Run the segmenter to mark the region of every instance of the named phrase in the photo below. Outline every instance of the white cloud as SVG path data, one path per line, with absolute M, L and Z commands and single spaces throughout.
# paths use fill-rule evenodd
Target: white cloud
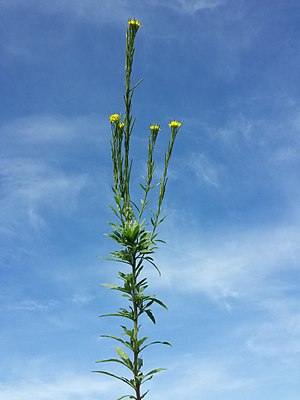
M 158 259 L 158 265 L 161 265 L 162 275 L 160 279 L 150 277 L 152 286 L 166 286 L 180 293 L 192 295 L 203 294 L 232 315 L 232 324 L 229 335 L 244 349 L 262 357 L 278 357 L 282 360 L 299 356 L 300 348 L 300 327 L 299 286 L 298 273 L 300 261 L 300 233 L 299 224 L 294 220 L 295 224 L 285 225 L 277 225 L 241 230 L 235 232 L 227 231 L 209 233 L 203 232 L 192 236 L 181 228 L 179 237 L 170 238 L 168 243 L 176 243 L 174 248 L 167 245 Z M 245 309 L 245 320 L 241 319 L 239 311 Z M 173 230 L 169 228 L 168 232 Z
M 247 345 L 250 350 L 262 356 L 282 357 L 283 358 L 300 355 L 300 310 L 298 301 L 286 298 L 276 299 L 269 299 L 262 302 L 261 306 L 267 311 L 268 315 L 264 320 L 256 324 L 250 325 L 245 328 L 247 338 Z
M 73 17 L 83 19 L 103 21 L 109 22 L 123 19 L 123 17 L 128 18 L 128 9 L 131 5 L 129 1 L 117 0 L 112 1 L 110 0 L 84 0 L 86 1 L 78 0 L 54 0 L 50 2 L 46 0 L 29 0 L 25 2 L 21 0 L 12 0 L 4 1 L 6 0 L 0 2 L 0 8 L 7 9 L 7 10 L 17 8 L 34 8 L 41 12 L 53 14 L 62 13 L 67 13 L 72 15 Z M 118 12 L 114 11 L 118 10 Z
M 80 144 L 89 144 L 91 141 L 97 144 L 102 143 L 104 136 L 101 130 L 106 132 L 108 124 L 104 129 L 104 120 L 101 121 L 100 117 L 95 115 L 84 115 L 72 117 L 66 117 L 62 115 L 40 114 L 35 114 L 20 118 L 8 123 L 0 126 L 1 136 L 1 142 L 5 145 L 11 144 L 15 147 L 22 146 L 43 145 L 58 144 L 60 145 L 73 143 Z M 100 126 L 103 121 L 103 128 Z
M 177 399 L 184 398 L 195 399 L 199 398 L 214 399 L 222 393 L 224 397 L 229 394 L 235 394 L 239 392 L 248 391 L 253 387 L 257 385 L 257 382 L 249 377 L 246 378 L 241 375 L 234 364 L 228 361 L 224 361 L 223 357 L 219 357 L 217 361 L 212 358 L 208 359 L 202 356 L 201 359 L 193 357 L 188 357 L 184 356 L 179 362 L 172 365 L 168 372 L 168 385 L 162 384 L 161 388 L 151 391 L 151 397 L 155 400 L 159 400 L 172 398 Z
M 79 194 L 87 184 L 87 177 L 82 174 L 68 174 L 51 166 L 40 160 L 20 158 L 18 159 L 4 159 L 0 162 L 0 166 L 2 178 L 2 197 L 0 202 L 1 206 L 2 231 L 6 233 L 16 234 L 20 233 L 18 228 L 27 226 L 39 230 L 46 228 L 46 223 L 41 210 L 43 207 L 56 213 L 68 213 L 76 207 Z
M 0 397 L 6 400 L 54 400 L 94 400 L 99 399 L 99 395 L 105 398 L 109 398 L 109 393 L 114 391 L 115 385 L 110 382 L 102 382 L 91 376 L 75 374 L 67 374 L 61 370 L 61 375 L 54 378 L 40 377 L 36 378 L 34 375 L 29 379 L 20 378 L 18 381 L 10 385 L 8 384 L 4 384 L 0 385 Z
M 85 151 L 90 154 L 96 148 L 100 155 L 104 151 L 109 149 L 102 145 L 106 138 L 104 132 L 108 132 L 104 120 L 95 115 L 85 115 L 74 117 L 67 117 L 60 115 L 37 114 L 20 118 L 0 126 L 0 145 L 6 149 L 7 158 L 3 158 L 0 162 L 1 189 L 2 193 L 0 202 L 1 206 L 0 214 L 3 221 L 0 231 L 8 235 L 17 231 L 21 224 L 25 227 L 41 230 L 47 227 L 43 213 L 45 211 L 68 214 L 76 209 L 80 194 L 85 188 L 93 186 L 92 179 L 83 173 L 73 172 L 66 172 L 63 166 L 70 152 L 74 164 L 74 151 L 81 157 L 82 149 L 86 145 Z M 107 182 L 105 172 L 101 172 L 102 182 Z
M 248 145 L 252 143 L 255 132 L 255 124 L 251 120 L 247 118 L 242 114 L 241 114 L 230 120 L 230 125 L 221 129 L 217 130 L 217 135 L 223 140 L 225 144 L 229 145 L 232 149 L 232 145 L 235 149 L 238 145 L 244 144 Z
M 203 154 L 195 154 L 189 157 L 189 166 L 195 173 L 198 179 L 198 182 L 203 183 L 214 186 L 218 186 L 219 184 L 220 166 L 218 166 L 209 159 L 206 155 L 202 153 Z
M 203 293 L 218 301 L 239 299 L 251 301 L 256 301 L 281 292 L 286 289 L 285 284 L 276 279 L 276 274 L 283 272 L 291 272 L 299 266 L 300 254 L 299 244 L 300 240 L 300 230 L 297 226 L 277 226 L 241 231 L 235 233 L 223 232 L 213 237 L 205 236 L 198 237 L 185 236 L 183 232 L 179 240 L 175 240 L 180 248 L 170 248 L 170 254 L 166 254 L 161 261 L 164 271 L 163 278 L 159 280 L 158 284 L 172 285 L 181 291 L 189 291 Z
M 171 8 L 175 11 L 192 15 L 199 11 L 207 9 L 214 9 L 224 4 L 225 0 L 163 0 L 158 1 L 150 0 L 144 0 L 141 7 L 140 1 L 112 0 L 87 0 L 83 1 L 79 0 L 54 0 L 50 2 L 46 0 L 29 0 L 25 3 L 21 0 L 11 0 L 6 2 L 0 2 L 0 8 L 7 9 L 19 7 L 33 7 L 47 13 L 68 13 L 77 18 L 106 22 L 124 21 L 137 12 L 144 15 L 145 11 L 142 9 L 146 6 L 151 7 L 155 10 L 159 6 L 163 6 Z
M 84 294 L 75 294 L 72 298 L 72 303 L 76 304 L 77 305 L 83 305 L 87 304 L 93 300 L 94 298 L 95 297 L 90 295 Z
M 65 372 L 68 368 L 62 369 L 48 362 L 37 360 L 36 362 L 30 361 L 26 369 L 12 384 L 8 383 L 0 385 L 0 397 L 6 400 L 95 400 L 101 398 L 112 400 L 119 395 L 131 392 L 125 386 L 112 379 L 94 374 L 83 374 L 72 372 Z M 171 365 L 168 371 L 168 376 L 164 375 L 163 379 L 157 379 L 155 384 L 149 385 L 151 397 L 155 400 L 170 398 L 179 398 L 186 396 L 192 399 L 205 396 L 209 397 L 221 393 L 233 393 L 251 388 L 254 384 L 253 380 L 239 376 L 234 365 L 219 359 L 218 361 L 204 359 L 200 360 L 185 356 L 181 361 Z
M 163 4 L 174 9 L 177 11 L 186 13 L 187 14 L 195 14 L 196 12 L 201 11 L 207 9 L 213 9 L 218 7 L 224 4 L 224 0 L 173 0 L 172 2 L 168 1 Z
M 8 305 L 8 308 L 12 310 L 36 311 L 47 311 L 52 308 L 59 304 L 56 300 L 51 300 L 47 302 L 42 302 L 34 300 L 24 300 L 17 303 L 12 303 Z

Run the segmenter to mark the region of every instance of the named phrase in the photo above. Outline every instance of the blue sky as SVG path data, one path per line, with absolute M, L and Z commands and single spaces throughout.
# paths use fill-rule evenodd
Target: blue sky
M 127 390 L 110 379 L 91 373 L 97 360 L 114 354 L 113 344 L 99 338 L 100 334 L 118 334 L 118 322 L 96 317 L 119 307 L 120 299 L 98 284 L 114 281 L 118 267 L 96 257 L 106 256 L 113 246 L 103 235 L 109 229 L 111 193 L 110 136 L 109 115 L 122 110 L 124 56 L 124 37 L 128 18 L 135 17 L 143 22 L 136 41 L 134 80 L 145 78 L 135 95 L 134 108 L 137 121 L 132 144 L 135 183 L 144 170 L 147 131 L 150 121 L 162 124 L 156 162 L 160 171 L 168 135 L 168 122 L 174 118 L 183 121 L 171 164 L 165 210 L 168 215 L 160 235 L 168 242 L 156 254 L 162 277 L 149 268 L 148 273 L 153 291 L 169 305 L 169 312 L 157 310 L 157 326 L 144 322 L 144 329 L 154 339 L 171 341 L 174 348 L 157 348 L 144 354 L 147 366 L 169 368 L 149 384 L 151 399 L 230 400 L 299 400 L 300 338 L 299 273 L 300 253 L 300 138 L 300 3 L 293 0 L 256 1 L 252 0 L 51 0 L 0 0 L 0 84 L 1 88 L 0 135 L 2 154 L 0 162 L 1 268 L 0 397 L 4 400 L 113 400 Z

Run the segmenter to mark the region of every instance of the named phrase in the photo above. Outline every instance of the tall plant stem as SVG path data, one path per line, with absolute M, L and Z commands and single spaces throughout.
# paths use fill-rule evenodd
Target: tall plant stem
M 113 284 L 104 284 L 114 290 L 118 291 L 129 301 L 126 308 L 121 307 L 117 312 L 101 315 L 111 317 L 121 317 L 127 320 L 126 326 L 121 324 L 123 331 L 121 337 L 110 335 L 101 335 L 121 343 L 122 348 L 116 345 L 116 351 L 118 358 L 112 358 L 96 361 L 100 363 L 107 363 L 114 362 L 125 367 L 130 377 L 119 376 L 106 370 L 97 370 L 96 372 L 113 377 L 124 383 L 132 389 L 134 393 L 121 396 L 119 400 L 126 398 L 137 400 L 143 400 L 149 391 L 142 392 L 141 386 L 146 382 L 152 379 L 155 374 L 161 372 L 164 368 L 153 369 L 148 372 L 144 371 L 143 360 L 143 351 L 150 346 L 158 344 L 172 345 L 168 342 L 158 341 L 149 341 L 147 336 L 143 337 L 140 331 L 141 323 L 144 317 L 148 317 L 155 325 L 155 318 L 152 311 L 152 305 L 158 305 L 166 309 L 166 305 L 154 295 L 147 292 L 148 284 L 147 277 L 142 273 L 144 269 L 144 262 L 154 266 L 159 273 L 153 257 L 158 242 L 156 228 L 165 219 L 160 217 L 167 181 L 167 170 L 177 132 L 181 124 L 179 121 L 172 121 L 168 124 L 171 128 L 171 136 L 165 156 L 165 165 L 159 184 L 152 184 L 155 169 L 154 152 L 155 145 L 160 126 L 151 124 L 148 143 L 147 176 L 140 185 L 143 191 L 143 196 L 140 207 L 137 202 L 131 200 L 130 186 L 132 161 L 130 157 L 130 140 L 135 121 L 131 114 L 132 100 L 135 89 L 143 80 L 138 81 L 135 85 L 131 86 L 131 76 L 135 49 L 134 43 L 137 32 L 141 24 L 138 20 L 129 19 L 126 35 L 126 39 L 124 113 L 110 115 L 110 120 L 112 129 L 111 152 L 113 167 L 113 192 L 115 203 L 111 208 L 117 219 L 117 223 L 111 222 L 112 232 L 106 235 L 119 244 L 121 249 L 111 252 L 112 260 L 123 263 L 128 267 L 130 272 L 119 271 L 118 275 L 122 282 L 121 286 Z M 149 196 L 150 191 L 159 185 L 160 187 L 156 212 L 149 208 L 150 203 Z M 147 228 L 152 223 L 152 230 Z
M 133 283 L 132 290 L 132 301 L 134 318 L 133 321 L 133 340 L 134 344 L 133 359 L 134 378 L 135 384 L 136 400 L 141 400 L 140 387 L 140 383 L 138 375 L 138 354 L 139 356 L 138 349 L 138 310 L 137 301 L 136 282 L 137 278 L 136 263 L 136 259 L 134 259 L 132 266 Z
M 137 30 L 129 26 L 127 30 L 126 37 L 126 48 L 125 71 L 125 93 L 124 97 L 125 109 L 125 129 L 124 148 L 125 152 L 124 157 L 124 181 L 126 185 L 124 192 L 124 196 L 125 210 L 130 207 L 130 187 L 129 189 L 130 176 L 129 155 L 130 137 L 133 125 L 132 121 L 131 110 L 131 106 L 133 90 L 131 88 L 131 77 L 133 61 L 134 53 L 134 41 Z

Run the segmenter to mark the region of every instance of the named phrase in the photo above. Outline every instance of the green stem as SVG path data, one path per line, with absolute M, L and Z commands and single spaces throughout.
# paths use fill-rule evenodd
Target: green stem
M 155 235 L 156 229 L 160 222 L 159 220 L 162 210 L 162 205 L 165 194 L 166 187 L 168 178 L 167 177 L 168 168 L 170 159 L 173 149 L 174 144 L 178 130 L 178 128 L 171 128 L 171 136 L 169 142 L 167 151 L 165 155 L 165 163 L 164 168 L 163 175 L 160 182 L 160 191 L 158 200 L 158 204 L 157 211 L 154 217 L 152 235 L 152 239 Z
M 131 77 L 133 61 L 134 53 L 134 41 L 136 33 L 131 26 L 129 26 L 126 33 L 126 52 L 125 75 L 125 93 L 124 97 L 125 109 L 125 125 L 124 130 L 125 134 L 124 143 L 124 148 L 125 152 L 124 157 L 124 181 L 126 185 L 124 196 L 125 207 L 129 210 L 130 204 L 130 192 L 129 188 L 130 176 L 129 153 L 130 137 L 133 125 L 132 121 L 131 110 L 131 106 L 133 90 L 131 88 Z
M 152 187 L 152 181 L 155 168 L 155 165 L 153 159 L 153 155 L 154 149 L 156 142 L 158 131 L 153 131 L 153 129 L 150 133 L 148 141 L 148 149 L 147 170 L 147 178 L 146 185 L 144 191 L 144 196 L 139 214 L 138 218 L 138 222 L 140 222 L 146 207 L 147 207 L 148 195 Z
M 136 266 L 136 259 L 135 257 L 132 266 L 133 283 L 132 290 L 132 302 L 134 315 L 133 338 L 133 363 L 135 388 L 136 396 L 136 400 L 140 400 L 141 398 L 140 387 L 140 382 L 138 376 L 139 371 L 138 360 L 139 351 L 138 346 L 138 315 L 137 296 L 137 292 L 136 288 L 137 278 L 136 273 L 137 275 Z

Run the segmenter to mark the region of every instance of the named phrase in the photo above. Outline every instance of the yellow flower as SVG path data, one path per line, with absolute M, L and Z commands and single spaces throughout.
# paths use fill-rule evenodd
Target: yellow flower
M 150 125 L 150 130 L 153 131 L 158 132 L 160 129 L 160 125 L 156 124 L 157 125 Z
M 124 126 L 124 123 L 122 122 L 118 124 L 118 126 L 121 130 Z
M 134 27 L 139 28 L 141 24 L 138 20 L 134 19 L 130 19 L 128 22 L 129 25 Z
M 175 121 L 171 121 L 168 125 L 170 126 L 168 127 L 175 128 L 179 128 L 181 126 L 181 122 L 174 120 Z
M 119 121 L 120 119 L 120 115 L 118 114 L 111 114 L 109 118 L 111 123 L 115 123 Z

